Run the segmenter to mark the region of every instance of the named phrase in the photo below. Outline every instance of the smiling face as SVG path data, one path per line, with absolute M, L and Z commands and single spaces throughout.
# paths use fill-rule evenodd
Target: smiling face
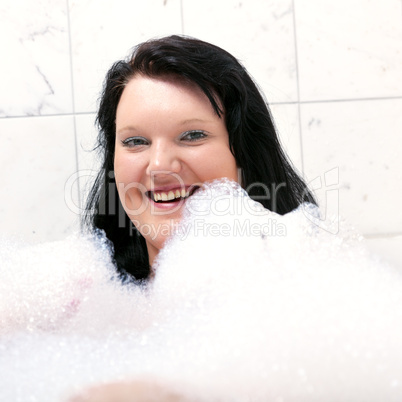
M 237 168 L 235 159 L 229 148 L 228 133 L 223 119 L 216 114 L 204 93 L 195 85 L 181 83 L 176 79 L 151 78 L 137 75 L 126 84 L 117 108 L 116 119 L 116 140 L 114 164 L 116 183 L 120 199 L 126 212 L 136 227 L 145 238 L 151 266 L 155 257 L 170 234 L 173 226 L 180 220 L 185 201 L 202 183 L 224 177 L 237 181 Z

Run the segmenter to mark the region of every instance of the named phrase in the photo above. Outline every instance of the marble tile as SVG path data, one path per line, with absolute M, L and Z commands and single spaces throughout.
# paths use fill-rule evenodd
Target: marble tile
M 400 207 L 400 201 L 402 197 L 402 160 L 400 156 L 402 141 L 400 134 L 402 127 L 402 100 L 378 100 L 376 101 L 364 101 L 305 104 L 301 106 L 302 134 L 305 172 L 311 183 L 316 177 L 323 177 L 326 172 L 338 173 L 338 180 L 336 176 L 320 189 L 321 198 L 325 205 L 325 197 L 330 189 L 339 191 L 339 206 L 341 215 L 358 228 L 363 234 L 394 233 L 402 231 L 402 215 Z
M 205 0 L 201 2 L 189 0 L 183 0 L 183 11 L 184 33 L 212 43 L 221 47 L 230 52 L 243 63 L 265 93 L 269 102 L 287 102 L 297 100 L 297 91 L 292 4 L 292 0 L 259 0 L 251 1 L 225 0 Z
M 44 241 L 60 239 L 78 228 L 78 218 L 68 207 L 68 199 L 77 195 L 69 193 L 69 189 L 65 187 L 68 179 L 76 171 L 76 159 L 73 117 L 69 116 L 59 117 L 37 117 L 0 119 L 0 158 L 2 168 L 0 172 L 1 190 L 0 218 L 2 235 L 15 235 L 30 241 Z
M 86 203 L 88 194 L 92 186 L 98 172 L 101 166 L 101 159 L 95 149 L 96 146 L 97 130 L 95 126 L 95 113 L 79 115 L 76 116 L 77 150 L 78 164 L 77 178 L 77 182 L 79 186 L 79 191 L 80 197 L 77 206 L 81 209 L 81 213 Z
M 295 0 L 295 13 L 298 53 L 298 62 L 301 100 L 328 100 L 402 96 L 402 4 L 400 0 L 373 1 L 369 0 Z
M 34 1 L 24 0 L 19 1 L 9 0 L 2 0 L 0 4 L 0 45 L 3 55 L 0 68 L 0 117 L 7 116 L 46 115 L 72 112 L 71 76 L 68 33 L 68 20 L 65 0 L 38 0 Z
M 280 140 L 281 143 L 286 153 L 289 157 L 292 163 L 299 173 L 303 173 L 301 141 L 299 126 L 299 119 L 298 106 L 295 104 L 275 104 L 270 107 Z
M 399 269 L 402 274 L 402 235 L 397 236 L 393 236 L 378 238 L 370 238 L 366 239 L 366 245 L 370 251 L 378 256 L 383 260 L 388 262 Z
M 151 38 L 174 34 L 180 34 L 182 30 L 180 0 L 155 0 L 143 1 L 109 0 L 100 2 L 95 0 L 70 0 L 70 13 L 75 97 L 75 111 L 80 112 L 94 112 L 97 108 L 97 102 L 104 78 L 107 71 L 115 61 L 125 58 L 133 47 L 139 43 Z

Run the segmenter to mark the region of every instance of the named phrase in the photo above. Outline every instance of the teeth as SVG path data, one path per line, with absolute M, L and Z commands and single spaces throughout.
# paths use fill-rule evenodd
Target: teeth
M 180 198 L 185 198 L 189 197 L 189 192 L 184 189 L 180 190 L 178 189 L 174 191 L 169 191 L 168 193 L 164 192 L 154 192 L 153 195 L 154 201 L 169 201 Z

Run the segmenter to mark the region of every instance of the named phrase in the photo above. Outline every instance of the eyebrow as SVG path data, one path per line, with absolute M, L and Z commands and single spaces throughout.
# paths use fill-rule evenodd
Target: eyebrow
M 213 121 L 199 118 L 189 118 L 191 119 L 186 119 L 181 121 L 177 124 L 182 125 L 183 125 L 191 123 L 210 123 Z M 125 131 L 137 131 L 138 129 L 137 127 L 129 125 L 129 126 L 124 127 L 116 131 L 118 133 Z
M 180 125 L 184 125 L 194 123 L 213 123 L 213 121 L 200 118 L 191 118 L 180 121 L 178 124 Z M 134 126 L 128 125 L 130 126 L 126 126 L 118 130 L 116 130 L 116 134 L 119 134 L 126 131 L 138 131 L 138 128 Z
M 118 134 L 122 132 L 129 131 L 137 131 L 138 129 L 136 127 L 132 126 L 126 126 L 118 130 L 116 130 L 117 135 Z
M 211 120 L 207 120 L 199 118 L 192 118 L 190 119 L 186 119 L 180 122 L 181 125 L 184 125 L 190 123 L 208 123 L 212 122 Z

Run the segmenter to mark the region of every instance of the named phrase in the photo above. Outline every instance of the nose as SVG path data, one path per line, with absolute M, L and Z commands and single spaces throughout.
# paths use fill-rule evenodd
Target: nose
M 181 169 L 181 164 L 178 151 L 175 146 L 167 141 L 160 140 L 162 141 L 157 141 L 152 144 L 149 150 L 149 159 L 147 169 L 146 171 L 148 176 L 155 176 L 174 173 L 179 173 Z

